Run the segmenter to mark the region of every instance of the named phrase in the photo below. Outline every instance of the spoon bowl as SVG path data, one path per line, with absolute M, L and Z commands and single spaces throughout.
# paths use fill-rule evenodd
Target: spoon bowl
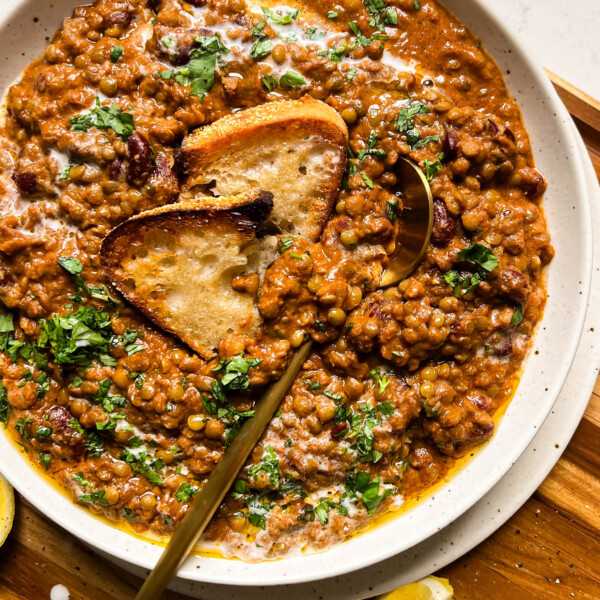
M 382 276 L 379 287 L 385 288 L 398 283 L 410 274 L 422 259 L 429 244 L 433 227 L 433 197 L 428 181 L 419 167 L 408 159 L 400 158 L 396 164 L 396 172 L 398 176 L 398 185 L 402 193 L 403 207 L 402 215 L 403 225 L 401 233 L 397 242 L 397 250 L 391 258 L 389 266 Z

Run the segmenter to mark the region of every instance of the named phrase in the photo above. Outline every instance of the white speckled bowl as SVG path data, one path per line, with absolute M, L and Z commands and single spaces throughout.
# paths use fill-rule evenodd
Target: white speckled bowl
M 549 181 L 545 207 L 557 255 L 549 270 L 548 288 L 549 298 L 546 312 L 518 390 L 494 438 L 479 452 L 474 460 L 433 495 L 399 518 L 392 520 L 325 553 L 256 564 L 192 556 L 181 569 L 180 578 L 233 585 L 273 585 L 321 579 L 360 569 L 410 548 L 444 528 L 466 512 L 498 482 L 525 450 L 550 411 L 568 374 L 582 330 L 590 287 L 592 238 L 590 209 L 587 199 L 585 178 L 567 115 L 541 69 L 530 60 L 529 55 L 485 9 L 483 0 L 449 0 L 445 3 L 483 39 L 484 44 L 507 74 L 508 86 L 521 106 L 534 149 L 537 164 Z M 51 486 L 4 435 L 0 434 L 0 470 L 27 499 L 57 523 L 105 553 L 145 568 L 152 568 L 162 549 L 133 537 L 104 523 L 73 503 Z M 81 2 L 65 1 L 54 5 L 32 0 L 0 0 L 0 87 L 3 91 L 39 52 L 70 9 Z

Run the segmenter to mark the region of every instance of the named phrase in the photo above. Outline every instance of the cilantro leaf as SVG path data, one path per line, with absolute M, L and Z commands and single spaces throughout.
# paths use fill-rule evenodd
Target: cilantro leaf
M 7 395 L 7 391 L 3 383 L 0 380 L 0 422 L 2 422 L 5 428 L 8 424 L 9 415 L 11 410 L 11 406 L 8 402 Z
M 428 181 L 431 181 L 433 177 L 441 171 L 443 167 L 440 161 L 433 161 L 425 160 L 424 163 L 426 177 Z
M 193 486 L 185 481 L 180 486 L 176 493 L 174 495 L 175 499 L 181 502 L 189 502 L 193 495 L 196 495 L 198 491 L 198 486 Z
M 521 303 L 517 304 L 511 320 L 510 323 L 511 326 L 517 326 L 522 322 L 523 318 L 523 307 Z
M 256 42 L 255 42 L 250 51 L 250 54 L 253 59 L 256 60 L 263 58 L 269 54 L 273 48 L 273 41 L 267 38 L 263 38 L 265 39 L 260 39 Z
M 123 47 L 118 45 L 117 45 L 112 48 L 110 55 L 110 58 L 111 62 L 116 63 L 122 55 L 123 53 Z
M 279 83 L 282 88 L 295 88 L 300 87 L 306 85 L 306 80 L 298 73 L 293 70 L 288 71 L 280 78 Z
M 104 498 L 106 491 L 104 490 L 98 490 L 89 494 L 80 495 L 78 498 L 79 502 L 86 504 L 92 504 L 97 503 L 103 506 L 109 506 L 109 502 Z
M 13 317 L 13 313 L 5 313 L 0 315 L 0 333 L 5 333 L 9 332 L 14 331 Z
M 190 94 L 201 98 L 212 89 L 215 81 L 215 71 L 218 59 L 223 55 L 229 53 L 229 49 L 223 45 L 218 34 L 210 36 L 197 36 L 194 42 L 199 45 L 191 51 L 189 63 L 173 70 L 158 72 L 158 76 L 166 80 L 173 80 L 178 84 L 184 86 L 190 86 Z
M 293 20 L 297 18 L 299 13 L 299 9 L 292 10 L 290 13 L 280 14 L 273 10 L 268 8 L 263 7 L 262 10 L 266 18 L 273 23 L 281 25 L 286 25 L 291 24 Z
M 259 473 L 265 473 L 274 489 L 279 489 L 280 483 L 279 484 L 280 469 L 279 460 L 272 445 L 268 445 L 263 455 L 261 464 L 251 466 L 247 470 L 248 477 L 256 480 Z
M 278 83 L 276 79 L 270 75 L 266 75 L 262 77 L 261 78 L 261 82 L 264 88 L 269 92 L 273 91 L 277 86 Z
M 72 131 L 79 131 L 84 132 L 93 127 L 100 129 L 112 129 L 119 136 L 123 138 L 129 137 L 135 128 L 133 116 L 129 113 L 124 112 L 115 104 L 105 107 L 101 106 L 99 98 L 96 97 L 95 106 L 89 113 L 77 116 L 69 119 L 69 123 L 72 127 Z
M 389 218 L 392 222 L 396 221 L 398 216 L 397 211 L 399 205 L 399 201 L 386 201 L 386 205 L 387 213 Z
M 379 395 L 382 395 L 386 390 L 389 385 L 390 381 L 385 376 L 381 374 L 379 368 L 375 368 L 370 371 L 371 376 L 379 385 Z
M 460 251 L 458 255 L 459 260 L 467 262 L 481 266 L 486 271 L 490 272 L 499 266 L 499 262 L 497 258 L 491 250 L 482 244 L 476 243 L 469 247 Z

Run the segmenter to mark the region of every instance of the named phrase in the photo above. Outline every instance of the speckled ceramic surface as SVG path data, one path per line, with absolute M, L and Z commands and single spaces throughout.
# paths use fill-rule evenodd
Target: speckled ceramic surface
M 541 69 L 532 63 L 525 52 L 486 11 L 481 0 L 448 0 L 447 5 L 476 32 L 507 74 L 509 87 L 521 105 L 539 166 L 550 182 L 545 205 L 557 255 L 549 271 L 549 303 L 520 386 L 495 436 L 468 466 L 435 494 L 407 513 L 326 553 L 258 564 L 194 557 L 188 560 L 180 572 L 180 577 L 197 581 L 259 586 L 317 580 L 354 571 L 353 575 L 343 577 L 333 586 L 369 578 L 374 582 L 386 581 L 384 569 L 397 574 L 399 570 L 410 579 L 419 575 L 406 559 L 396 557 L 376 568 L 377 578 L 356 571 L 412 548 L 404 557 L 419 553 L 422 546 L 413 548 L 436 534 L 461 517 L 470 521 L 470 527 L 481 530 L 482 524 L 476 508 L 467 513 L 507 472 L 529 445 L 555 403 L 573 361 L 583 326 L 591 283 L 592 251 L 591 217 L 584 172 L 568 117 Z M 4 436 L 0 434 L 0 469 L 24 496 L 52 519 L 96 548 L 118 558 L 147 568 L 155 563 L 162 549 L 114 529 L 95 518 L 51 487 Z M 44 46 L 46 36 L 51 34 L 77 2 L 63 1 L 54 5 L 38 0 L 0 0 L 0 88 L 4 89 Z M 212 587 L 202 592 L 204 596 L 250 598 L 250 592 Z M 302 597 L 320 597 L 319 586 L 305 586 Z M 362 587 L 358 592 L 348 590 L 338 598 L 359 597 L 365 593 Z M 271 590 L 272 597 L 282 598 L 283 591 Z M 570 396 L 570 402 L 577 406 L 578 396 Z M 506 492 L 507 503 L 517 494 Z M 256 596 L 266 598 L 266 592 L 257 590 Z
M 517 462 L 495 487 L 466 513 L 446 528 L 415 547 L 377 564 L 345 575 L 302 584 L 253 588 L 196 583 L 178 579 L 171 584 L 171 589 L 205 600 L 304 600 L 359 600 L 384 593 L 435 572 L 471 550 L 505 523 L 529 498 L 548 474 L 566 447 L 584 412 L 598 375 L 600 362 L 600 245 L 596 245 L 594 252 L 594 264 L 590 300 L 583 333 L 572 368 L 557 401 L 539 432 Z M 585 167 L 594 226 L 594 239 L 600 239 L 600 187 L 590 160 L 580 138 L 578 142 Z M 120 561 L 121 566 L 144 578 L 147 571 Z

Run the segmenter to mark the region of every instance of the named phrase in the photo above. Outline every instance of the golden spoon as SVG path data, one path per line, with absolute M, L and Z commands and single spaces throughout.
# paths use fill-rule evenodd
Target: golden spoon
M 290 386 L 308 357 L 312 347 L 312 340 L 299 348 L 281 379 L 270 385 L 261 400 L 256 404 L 254 416 L 245 421 L 239 432 L 196 496 L 179 526 L 134 600 L 158 600 L 189 554 L 221 503 L 253 449 L 260 439 Z M 400 189 L 403 194 L 403 206 L 402 217 L 405 224 L 403 237 L 397 243 L 398 248 L 380 282 L 380 287 L 389 287 L 407 277 L 420 262 L 428 246 L 433 226 L 433 198 L 426 178 L 418 166 L 406 159 L 399 159 L 396 167 Z

